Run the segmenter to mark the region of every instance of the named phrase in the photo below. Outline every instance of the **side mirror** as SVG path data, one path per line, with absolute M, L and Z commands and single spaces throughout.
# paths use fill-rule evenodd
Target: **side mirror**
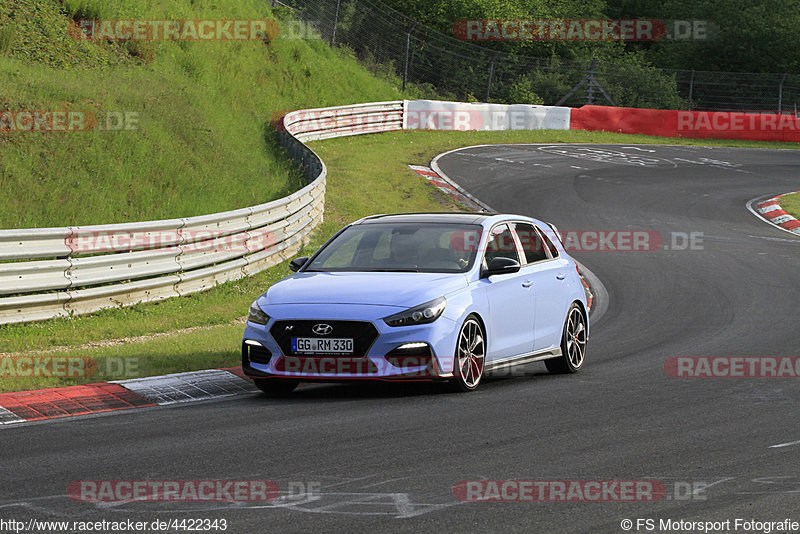
M 310 257 L 299 257 L 294 259 L 290 262 L 290 266 L 289 266 L 291 271 L 296 272 L 305 265 L 308 261 Z
M 509 274 L 518 272 L 521 267 L 519 262 L 511 258 L 499 257 L 494 257 L 489 263 L 488 267 L 482 272 L 482 277 L 488 277 L 492 275 L 503 274 Z

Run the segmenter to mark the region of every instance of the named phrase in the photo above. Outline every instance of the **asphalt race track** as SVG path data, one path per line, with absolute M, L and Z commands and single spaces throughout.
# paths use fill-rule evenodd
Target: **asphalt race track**
M 666 372 L 664 363 L 677 356 L 800 356 L 800 239 L 760 221 L 745 207 L 749 200 L 800 189 L 800 151 L 620 145 L 520 145 L 467 148 L 441 157 L 437 164 L 451 179 L 498 211 L 526 214 L 555 223 L 562 232 L 649 232 L 648 251 L 575 251 L 574 256 L 602 280 L 608 293 L 605 312 L 595 314 L 585 368 L 575 376 L 551 376 L 537 363 L 526 376 L 491 379 L 471 394 L 441 394 L 432 386 L 313 385 L 282 401 L 249 394 L 213 402 L 11 426 L 0 430 L 0 518 L 136 521 L 185 518 L 226 518 L 229 532 L 623 532 L 621 521 L 642 519 L 719 520 L 800 521 L 800 380 L 789 378 L 673 378 Z M 276 480 L 285 495 L 270 503 L 83 503 L 65 495 L 72 480 Z M 659 480 L 667 495 L 655 502 L 460 502 L 452 492 L 458 481 L 481 480 Z

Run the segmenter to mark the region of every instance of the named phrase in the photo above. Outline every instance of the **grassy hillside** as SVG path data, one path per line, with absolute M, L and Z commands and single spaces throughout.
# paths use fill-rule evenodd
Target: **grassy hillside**
M 199 215 L 261 203 L 289 194 L 302 184 L 297 172 L 278 147 L 269 123 L 274 114 L 293 109 L 399 98 L 400 94 L 393 84 L 376 78 L 341 51 L 333 51 L 320 41 L 285 38 L 244 41 L 143 41 L 119 42 L 78 40 L 70 37 L 70 24 L 81 18 L 128 19 L 270 19 L 275 17 L 264 0 L 222 0 L 212 3 L 185 0 L 4 0 L 0 5 L 0 111 L 41 110 L 69 110 L 93 113 L 102 119 L 116 112 L 134 114 L 137 129 L 52 132 L 0 132 L 0 225 L 3 229 L 119 222 Z

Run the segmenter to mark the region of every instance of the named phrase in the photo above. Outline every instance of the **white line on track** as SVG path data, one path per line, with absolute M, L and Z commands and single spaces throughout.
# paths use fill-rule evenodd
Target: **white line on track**
M 631 146 L 624 146 L 621 148 L 626 149 L 632 149 L 644 152 L 649 152 L 651 153 L 656 152 L 655 150 L 642 148 L 641 147 Z
M 795 445 L 800 445 L 800 440 L 797 441 L 789 442 L 773 445 L 768 448 L 780 448 L 787 447 Z
M 706 490 L 711 487 L 716 485 L 730 480 L 734 480 L 735 477 L 727 477 L 707 485 L 698 486 L 692 493 L 694 495 L 698 493 Z

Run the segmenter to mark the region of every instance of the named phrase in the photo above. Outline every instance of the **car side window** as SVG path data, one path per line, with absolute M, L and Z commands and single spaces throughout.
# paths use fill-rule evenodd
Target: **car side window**
M 549 250 L 551 258 L 557 258 L 559 255 L 557 247 L 555 245 L 545 232 L 538 228 L 537 229 L 540 234 L 545 246 Z
M 497 257 L 509 258 L 521 263 L 515 239 L 513 233 L 507 224 L 501 224 L 492 229 L 488 238 L 485 258 L 486 266 L 493 259 Z
M 524 256 L 526 260 L 525 263 L 529 264 L 549 259 L 546 238 L 541 235 L 533 225 L 526 223 L 514 223 L 514 228 L 521 243 Z

